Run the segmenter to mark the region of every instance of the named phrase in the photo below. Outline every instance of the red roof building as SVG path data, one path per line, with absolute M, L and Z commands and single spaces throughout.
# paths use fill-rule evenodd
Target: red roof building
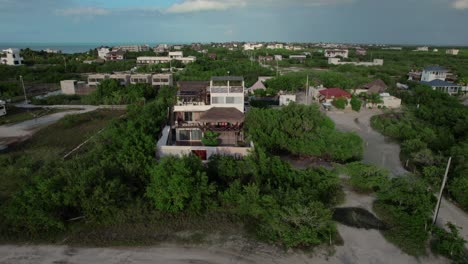
M 352 97 L 351 94 L 346 91 L 339 88 L 327 88 L 329 89 L 321 90 L 319 91 L 320 95 L 325 99 L 329 100 L 332 99 L 345 97 L 346 98 L 350 98 Z

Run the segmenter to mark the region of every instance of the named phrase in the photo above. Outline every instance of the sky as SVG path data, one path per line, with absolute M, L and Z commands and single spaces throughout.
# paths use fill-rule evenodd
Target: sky
M 255 41 L 364 43 L 389 44 L 452 45 L 468 45 L 468 0 L 0 0 L 0 42 L 23 43 L 176 43 L 203 42 Z

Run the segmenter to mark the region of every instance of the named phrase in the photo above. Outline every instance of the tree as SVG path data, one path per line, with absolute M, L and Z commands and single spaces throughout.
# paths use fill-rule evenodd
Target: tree
M 215 146 L 219 145 L 219 138 L 218 138 L 220 134 L 212 131 L 211 130 L 207 130 L 204 134 L 203 138 L 202 139 L 202 143 L 206 146 Z
M 180 158 L 171 156 L 162 158 L 158 164 L 153 166 L 150 170 L 151 181 L 146 190 L 146 196 L 151 199 L 155 207 L 160 210 L 166 212 L 176 212 L 187 211 L 195 213 L 199 213 L 212 205 L 211 195 L 215 189 L 214 185 L 209 184 L 207 176 L 200 159 L 193 155 Z
M 353 95 L 351 100 L 350 103 L 353 110 L 359 112 L 361 108 L 362 104 L 361 100 L 358 99 L 357 96 Z
M 468 260 L 468 256 L 465 255 L 465 245 L 466 241 L 459 235 L 459 229 L 460 228 L 449 222 L 447 224 L 449 231 L 446 231 L 445 229 L 434 226 L 432 232 L 435 240 L 432 244 L 432 250 L 437 253 L 445 256 L 455 261 L 455 263 L 462 263 Z

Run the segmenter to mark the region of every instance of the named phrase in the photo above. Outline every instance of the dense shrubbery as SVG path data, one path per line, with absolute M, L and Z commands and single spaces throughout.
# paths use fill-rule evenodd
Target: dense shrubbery
M 464 263 L 468 262 L 468 255 L 465 251 L 465 245 L 466 241 L 460 236 L 459 232 L 459 228 L 451 223 L 447 223 L 448 231 L 442 228 L 434 226 L 432 232 L 433 236 L 433 240 L 431 244 L 432 249 L 435 253 L 443 255 L 451 259 L 456 263 Z
M 373 165 L 367 165 L 360 162 L 354 162 L 346 165 L 346 169 L 347 173 L 350 177 L 350 184 L 359 191 L 368 192 L 376 191 L 380 190 L 388 185 L 388 172 L 381 168 L 377 167 Z
M 319 110 L 317 106 L 306 106 L 295 104 L 292 104 L 279 110 L 273 109 L 253 109 L 247 114 L 246 121 L 246 132 L 256 144 L 265 148 L 269 151 L 275 152 L 286 151 L 292 154 L 296 155 L 317 156 L 339 161 L 359 160 L 362 156 L 363 148 L 361 137 L 351 133 L 344 133 L 336 131 L 333 122 L 322 113 Z
M 401 140 L 402 157 L 409 160 L 411 165 L 422 178 L 431 185 L 438 188 L 449 156 L 453 156 L 448 185 L 449 192 L 463 208 L 468 209 L 468 200 L 466 196 L 468 189 L 466 177 L 468 170 L 468 134 L 468 109 L 459 103 L 457 99 L 448 95 L 423 86 L 416 86 L 411 93 L 403 94 L 403 98 L 409 109 L 404 113 L 391 113 L 371 118 L 371 125 L 385 135 Z M 414 106 L 419 103 L 419 108 Z
M 353 110 L 359 112 L 362 106 L 362 101 L 360 99 L 353 95 L 353 96 L 350 102 L 352 109 Z
M 374 204 L 374 209 L 380 217 L 388 223 L 390 229 L 384 232 L 385 237 L 390 241 L 398 246 L 405 252 L 412 255 L 423 255 L 426 251 L 426 243 L 429 237 L 430 218 L 432 214 L 432 210 L 435 203 L 435 198 L 431 192 L 427 190 L 426 185 L 419 180 L 410 176 L 406 177 L 393 178 L 387 185 L 377 192 L 377 200 Z

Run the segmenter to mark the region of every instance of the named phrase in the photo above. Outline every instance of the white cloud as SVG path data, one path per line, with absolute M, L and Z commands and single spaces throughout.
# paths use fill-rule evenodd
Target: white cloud
M 174 4 L 168 8 L 167 8 L 166 12 L 171 13 L 184 13 L 205 11 L 222 10 L 226 10 L 230 8 L 243 7 L 252 5 L 253 6 L 263 5 L 263 6 L 267 5 L 274 6 L 295 4 L 293 5 L 316 6 L 329 5 L 334 4 L 349 3 L 355 0 L 287 0 L 289 1 L 281 0 L 183 0 L 182 2 Z
M 107 9 L 102 8 L 90 7 L 77 7 L 79 8 L 74 8 L 60 9 L 55 12 L 59 15 L 66 16 L 96 16 L 107 15 L 111 13 L 111 11 Z
M 197 12 L 201 11 L 220 10 L 226 10 L 233 7 L 241 7 L 246 5 L 246 1 L 242 0 L 233 0 L 229 1 L 225 0 L 185 0 L 185 1 L 173 5 L 169 7 L 166 11 L 170 13 L 180 13 Z
M 461 10 L 465 9 L 468 9 L 468 0 L 456 0 L 456 1 L 452 3 L 452 7 L 455 7 L 453 8 Z

